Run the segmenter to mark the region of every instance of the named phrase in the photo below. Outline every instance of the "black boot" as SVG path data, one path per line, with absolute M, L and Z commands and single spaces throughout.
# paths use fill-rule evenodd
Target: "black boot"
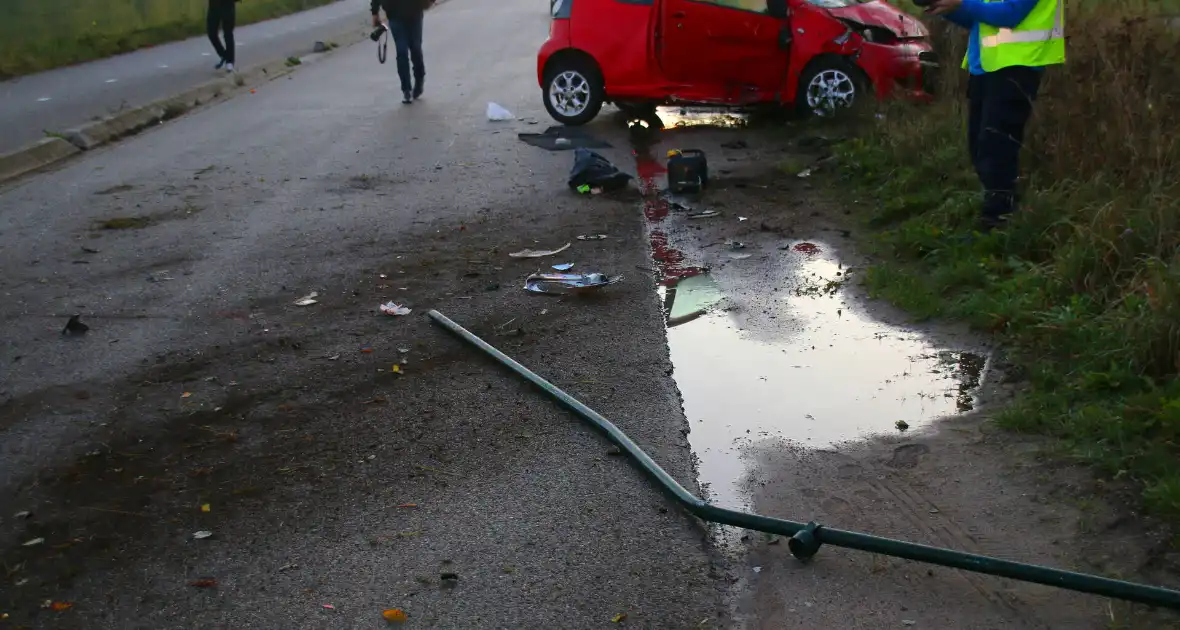
M 423 95 L 425 78 L 423 77 L 417 77 L 415 82 L 412 95 L 415 100 L 420 98 Z
M 412 93 L 409 91 L 403 91 L 403 101 L 402 99 L 403 104 L 408 104 L 412 103 Z

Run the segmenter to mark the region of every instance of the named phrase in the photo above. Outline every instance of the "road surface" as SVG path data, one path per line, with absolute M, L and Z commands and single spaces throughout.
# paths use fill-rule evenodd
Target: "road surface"
M 0 326 L 0 612 L 12 628 L 104 628 L 383 628 L 382 611 L 400 608 L 415 628 L 889 628 L 1102 628 L 1108 623 L 1106 602 L 827 548 L 808 566 L 790 560 L 784 544 L 751 534 L 731 547 L 713 544 L 715 532 L 678 510 L 602 439 L 537 392 L 428 322 L 423 313 L 436 307 L 615 421 L 683 484 L 697 489 L 687 421 L 675 386 L 639 195 L 576 197 L 565 186 L 572 155 L 527 147 L 515 135 L 547 126 L 535 81 L 535 51 L 548 30 L 548 15 L 534 0 L 452 0 L 428 14 L 426 26 L 427 93 L 415 105 L 400 105 L 394 68 L 377 64 L 370 44 L 342 49 L 271 83 L 0 189 Z M 758 441 L 767 465 L 750 477 L 754 509 L 936 544 L 962 546 L 1085 569 L 1074 554 L 1076 516 L 990 464 L 1001 461 L 973 431 L 967 446 L 941 444 L 913 434 L 864 456 L 825 450 L 816 456 Z M 702 147 L 716 160 L 718 179 L 708 198 L 726 214 L 706 229 L 683 226 L 670 240 L 694 239 L 753 289 L 734 301 L 782 326 L 775 335 L 809 335 L 773 305 L 807 267 L 784 263 L 780 234 L 811 235 L 821 205 L 800 182 L 766 166 L 785 155 L 764 129 L 744 136 L 762 155 L 719 146 L 741 132 L 699 133 L 668 132 L 653 156 L 678 143 Z M 560 261 L 626 278 L 598 295 L 567 299 L 527 294 L 520 285 L 527 274 Z M 631 172 L 637 166 L 619 121 L 607 113 L 588 129 L 615 144 L 603 153 Z M 1134 559 L 1139 540 L 1107 544 L 1122 525 L 1088 514 L 1106 553 Z M 827 389 L 766 407 L 808 409 L 825 396 L 853 396 L 856 370 L 847 371 L 847 390 Z M 518 260 L 509 253 L 568 244 L 561 256 Z M 90 329 L 83 336 L 62 336 L 65 321 L 77 312 Z M 490 100 L 516 113 L 513 122 L 486 121 Z M 716 246 L 729 237 L 748 242 L 749 260 Z M 379 314 L 387 300 L 413 308 L 407 317 Z M 736 178 L 742 160 L 763 170 L 761 177 Z M 764 277 L 738 273 L 765 260 Z M 749 396 L 738 382 L 724 395 Z
M 214 68 L 216 57 L 207 38 L 201 35 L 179 42 L 165 44 L 113 57 L 0 82 L 0 153 L 7 152 L 43 137 L 45 132 L 59 132 L 98 117 L 107 116 L 124 108 L 138 106 L 171 96 L 218 76 Z M 236 28 L 238 69 L 294 55 L 300 56 L 311 52 L 316 40 L 328 41 L 353 28 L 360 30 L 368 26 L 368 6 L 361 0 L 345 0 L 292 15 Z

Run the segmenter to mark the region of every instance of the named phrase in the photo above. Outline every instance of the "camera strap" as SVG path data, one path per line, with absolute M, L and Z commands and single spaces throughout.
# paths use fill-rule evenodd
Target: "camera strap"
M 382 34 L 378 42 L 377 56 L 380 63 L 385 64 L 387 60 L 388 41 L 389 35 L 389 30 L 387 27 Z

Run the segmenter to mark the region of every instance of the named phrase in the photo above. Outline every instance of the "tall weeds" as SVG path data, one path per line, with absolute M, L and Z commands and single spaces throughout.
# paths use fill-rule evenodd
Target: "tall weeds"
M 865 218 L 880 229 L 878 244 L 883 262 L 868 273 L 870 288 L 923 316 L 959 316 L 1005 340 L 1030 380 L 1031 392 L 1000 417 L 1008 427 L 1059 435 L 1071 454 L 1097 465 L 1101 474 L 1139 481 L 1152 508 L 1180 520 L 1180 243 L 1180 24 L 1159 14 L 1168 2 L 1091 2 L 1076 0 L 1067 3 L 1068 63 L 1047 73 L 1022 155 L 1024 202 L 1008 230 L 983 237 L 970 237 L 977 216 L 979 186 L 967 160 L 965 130 L 965 72 L 958 68 L 965 46 L 966 32 L 944 23 L 930 25 L 943 62 L 938 102 L 931 106 L 895 105 L 872 133 L 843 147 L 843 175 L 878 199 Z

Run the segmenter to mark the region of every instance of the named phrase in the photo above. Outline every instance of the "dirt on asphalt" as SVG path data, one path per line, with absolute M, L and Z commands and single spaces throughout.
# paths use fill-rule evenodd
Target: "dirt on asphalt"
M 7 255 L 0 320 L 9 332 L 0 347 L 0 483 L 1 625 L 31 628 L 382 628 L 382 610 L 404 609 L 408 627 L 469 628 L 881 628 L 1039 628 L 1176 627 L 1172 619 L 1098 599 L 825 547 L 807 566 L 791 560 L 782 541 L 712 528 L 683 514 L 601 438 L 523 382 L 429 322 L 424 312 L 436 308 L 615 421 L 681 482 L 695 491 L 704 447 L 692 434 L 731 438 L 679 391 L 662 313 L 666 265 L 715 267 L 727 304 L 684 327 L 731 315 L 746 336 L 774 346 L 783 332 L 770 293 L 812 287 L 778 265 L 800 243 L 824 243 L 849 267 L 859 267 L 849 209 L 782 164 L 823 169 L 823 145 L 807 127 L 666 131 L 653 155 L 672 145 L 704 148 L 717 172 L 706 203 L 724 211 L 717 219 L 683 220 L 647 214 L 654 192 L 577 197 L 564 187 L 571 155 L 526 147 L 511 135 L 542 124 L 531 77 L 518 77 L 536 42 L 480 41 L 477 57 L 504 61 L 463 75 L 471 50 L 427 49 L 456 82 L 434 82 L 427 102 L 398 110 L 379 96 L 388 79 L 340 72 L 372 50 L 345 50 L 282 81 L 0 192 L 0 238 Z M 1078 471 L 1035 459 L 1036 442 L 995 432 L 986 415 L 1015 388 L 1003 386 L 1001 359 L 967 394 L 977 412 L 897 434 L 890 416 L 873 432 L 856 425 L 852 442 L 807 444 L 795 423 L 740 445 L 736 493 L 759 513 L 1176 586 L 1176 559 L 1164 535 Z M 554 298 L 523 292 L 522 278 L 559 261 L 626 277 L 593 296 Z M 506 28 L 546 17 L 524 2 L 473 11 L 457 0 L 437 9 L 438 42 L 454 41 L 477 26 Z M 918 330 L 841 282 L 807 294 L 954 346 L 979 344 L 960 332 Z M 626 171 L 644 175 L 620 118 L 608 112 L 589 129 L 615 146 L 602 151 Z M 479 109 L 495 97 L 519 116 L 510 126 L 488 124 Z M 560 256 L 521 261 L 508 253 L 567 244 Z M 91 327 L 82 337 L 62 337 L 61 326 L 75 312 Z M 408 316 L 383 316 L 376 306 L 391 299 L 414 309 Z M 726 240 L 740 240 L 759 257 L 730 258 Z M 816 401 L 784 388 L 784 407 Z M 294 304 L 315 291 L 315 305 Z M 850 375 L 847 397 L 862 384 Z

